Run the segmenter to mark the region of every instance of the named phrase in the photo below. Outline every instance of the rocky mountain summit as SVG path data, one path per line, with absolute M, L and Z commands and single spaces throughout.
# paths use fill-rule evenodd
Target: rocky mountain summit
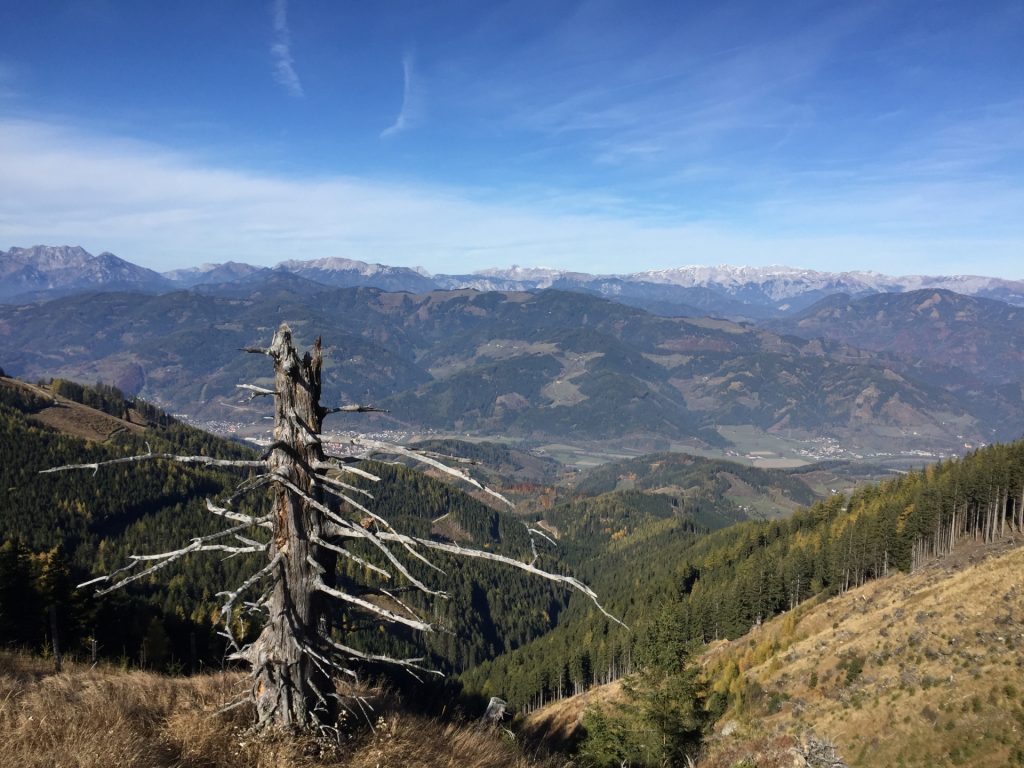
M 173 283 L 158 273 L 124 260 L 107 251 L 94 256 L 79 246 L 48 246 L 39 245 L 28 248 L 12 248 L 6 252 L 0 251 L 0 300 L 8 300 L 17 297 L 29 300 L 44 297 L 48 298 L 93 290 L 136 290 L 146 292 L 157 292 L 173 289 Z

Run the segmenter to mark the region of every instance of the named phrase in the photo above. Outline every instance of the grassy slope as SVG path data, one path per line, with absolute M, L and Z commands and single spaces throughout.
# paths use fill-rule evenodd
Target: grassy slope
M 964 543 L 957 552 L 910 575 L 899 572 L 827 601 L 807 603 L 736 640 L 712 645 L 701 658 L 710 685 L 730 696 L 731 706 L 718 723 L 699 768 L 731 768 L 739 764 L 770 768 L 794 765 L 792 750 L 808 731 L 833 742 L 849 766 L 964 766 L 1000 768 L 1018 763 L 1024 753 L 1024 549 L 1020 535 L 988 547 Z M 530 716 L 528 728 L 563 739 L 574 728 L 585 705 L 618 699 L 618 683 L 558 702 Z
M 1011 765 L 1014 752 L 1024 747 L 1024 550 L 1010 539 L 992 547 L 970 546 L 911 575 L 901 573 L 871 583 L 794 616 L 781 616 L 744 638 L 711 652 L 705 662 L 713 669 L 732 659 L 764 688 L 761 696 L 750 696 L 738 717 L 739 731 L 758 738 L 777 733 L 798 734 L 809 728 L 833 740 L 851 765 L 930 766 L 965 765 L 980 768 Z M 726 750 L 735 738 L 717 741 L 713 748 Z
M 371 697 L 377 718 L 373 732 L 365 725 L 348 727 L 340 741 L 269 734 L 257 736 L 246 730 L 252 719 L 251 708 L 240 707 L 218 716 L 213 712 L 240 694 L 246 685 L 242 674 L 226 673 L 185 678 L 166 677 L 147 672 L 70 664 L 62 674 L 52 674 L 52 664 L 40 659 L 0 651 L 0 764 L 22 768 L 186 768 L 312 768 L 316 766 L 344 766 L 351 768 L 394 766 L 490 768 L 525 768 L 553 765 L 526 758 L 498 732 L 470 724 L 446 723 L 404 712 L 391 701 Z
M 50 403 L 27 417 L 29 421 L 44 425 L 64 434 L 94 442 L 104 442 L 114 435 L 126 431 L 141 435 L 146 429 L 140 418 L 136 413 L 134 422 L 129 422 L 56 394 L 47 388 L 5 377 L 0 377 L 0 387 L 6 388 L 33 396 Z

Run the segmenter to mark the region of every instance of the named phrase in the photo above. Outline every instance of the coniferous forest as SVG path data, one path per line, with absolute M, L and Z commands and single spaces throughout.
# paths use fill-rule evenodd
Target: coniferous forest
M 462 676 L 467 685 L 489 692 L 504 691 L 516 705 L 528 710 L 634 670 L 639 646 L 668 623 L 679 636 L 696 643 L 738 637 L 757 625 L 812 598 L 839 594 L 895 570 L 912 571 L 931 559 L 948 554 L 966 540 L 988 542 L 1024 527 L 1024 442 L 985 447 L 961 459 L 950 460 L 857 489 L 852 495 L 833 494 L 784 520 L 740 523 L 698 536 L 681 517 L 663 517 L 614 542 L 589 558 L 593 567 L 584 571 L 612 608 L 634 631 L 624 632 L 581 604 L 571 605 L 565 622 L 546 636 L 513 653 L 485 663 Z M 587 521 L 586 510 L 595 500 L 577 501 L 578 516 L 566 509 L 566 516 Z
M 538 526 L 558 541 L 540 555 L 543 566 L 582 577 L 628 628 L 608 620 L 593 605 L 549 584 L 492 564 L 438 558 L 451 599 L 437 602 L 410 595 L 411 605 L 445 629 L 429 638 L 410 632 L 383 632 L 380 625 L 354 613 L 342 624 L 363 649 L 400 657 L 424 655 L 432 667 L 457 677 L 465 696 L 503 696 L 521 714 L 608 682 L 625 679 L 629 705 L 622 721 L 592 709 L 584 719 L 583 753 L 596 765 L 628 759 L 647 765 L 693 753 L 706 726 L 728 706 L 729 698 L 703 683 L 691 660 L 699 647 L 716 640 L 736 638 L 777 615 L 898 571 L 910 572 L 971 542 L 991 542 L 1024 529 L 1024 442 L 997 445 L 815 501 L 782 520 L 752 521 L 726 496 L 723 468 L 751 485 L 770 482 L 795 497 L 809 498 L 793 473 L 762 474 L 713 462 L 661 454 L 620 466 L 632 480 L 626 488 L 601 467 L 559 493 L 554 504 L 528 506 L 524 514 L 496 509 L 445 483 L 399 464 L 366 464 L 383 482 L 374 485 L 373 510 L 414 534 L 469 542 L 519 558 L 531 548 L 527 526 Z M 0 390 L 0 639 L 4 644 L 52 656 L 55 636 L 61 653 L 184 674 L 225 665 L 225 643 L 218 631 L 217 591 L 253 570 L 245 558 L 192 557 L 122 591 L 98 598 L 74 585 L 119 568 L 135 553 L 161 551 L 216 528 L 202 502 L 230 488 L 232 479 L 218 469 L 185 469 L 162 461 L 127 464 L 95 472 L 38 474 L 55 465 L 100 461 L 152 451 L 231 458 L 252 455 L 250 448 L 197 431 L 110 387 L 91 388 L 57 380 L 32 389 L 8 381 Z M 75 437 L 35 421 L 32 415 L 54 404 L 48 392 L 132 423 L 100 443 Z M 511 453 L 485 444 L 471 450 L 514 469 Z M 260 628 L 257 619 L 236 618 L 235 635 L 251 636 Z M 686 495 L 656 493 L 653 488 L 671 482 L 691 485 Z M 342 575 L 358 578 L 359 565 L 346 562 Z M 644 728 L 625 728 L 629 718 L 641 718 Z M 267 501 L 252 497 L 253 512 Z
M 103 404 L 105 413 L 154 416 L 143 433 L 120 432 L 100 446 L 32 422 L 32 413 L 52 403 L 24 387 L 0 386 L 1 515 L 4 580 L 0 584 L 0 622 L 2 643 L 38 650 L 51 648 L 50 606 L 57 608 L 59 640 L 65 652 L 94 653 L 151 668 L 185 670 L 224 665 L 225 646 L 220 634 L 217 592 L 243 580 L 253 569 L 251 558 L 190 557 L 126 590 L 96 600 L 89 590 L 74 590 L 74 585 L 124 566 L 131 555 L 165 551 L 218 529 L 218 521 L 205 509 L 204 500 L 232 488 L 236 479 L 221 471 L 186 469 L 164 461 L 134 463 L 92 472 L 37 474 L 42 470 L 65 464 L 99 461 L 151 451 L 230 458 L 254 455 L 252 450 L 180 424 L 153 407 L 137 401 L 127 402 L 112 387 L 99 390 L 59 381 L 50 383 L 51 392 L 90 405 Z M 436 564 L 446 572 L 444 587 L 453 597 L 430 607 L 410 596 L 416 608 L 425 610 L 446 629 L 427 640 L 413 633 L 382 633 L 380 624 L 352 616 L 349 629 L 369 651 L 401 654 L 427 653 L 433 667 L 450 674 L 512 649 L 552 629 L 568 602 L 564 591 L 515 571 L 468 563 L 440 555 Z M 508 513 L 497 511 L 443 482 L 396 465 L 368 464 L 379 477 L 370 508 L 411 534 L 430 535 L 433 520 L 443 517 L 448 534 L 518 557 L 531 550 L 524 524 Z M 259 625 L 243 618 L 234 630 L 240 638 L 255 634 Z M 252 495 L 253 513 L 266 500 Z

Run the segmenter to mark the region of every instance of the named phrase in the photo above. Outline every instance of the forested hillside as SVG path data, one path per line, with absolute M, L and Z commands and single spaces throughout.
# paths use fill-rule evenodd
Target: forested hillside
M 811 504 L 817 495 L 801 478 L 802 473 L 752 467 L 729 461 L 709 459 L 681 453 L 658 453 L 618 462 L 610 462 L 588 470 L 575 485 L 575 491 L 580 494 L 589 495 L 627 489 L 647 490 L 665 494 L 678 494 L 690 503 L 698 503 L 703 499 L 713 499 L 717 504 L 727 499 L 735 505 L 737 518 L 787 514 L 799 507 Z
M 254 569 L 251 559 L 201 554 L 187 558 L 121 592 L 99 599 L 73 585 L 128 564 L 130 555 L 169 551 L 222 527 L 203 502 L 233 488 L 239 478 L 218 470 L 187 468 L 164 461 L 136 462 L 76 473 L 38 474 L 53 466 L 103 461 L 152 451 L 228 458 L 253 456 L 252 450 L 180 424 L 142 401 L 125 399 L 117 389 L 87 387 L 60 380 L 39 387 L 0 377 L 0 642 L 40 651 L 50 643 L 49 607 L 58 610 L 60 640 L 66 651 L 91 653 L 94 639 L 99 653 L 158 668 L 222 664 L 223 642 L 217 634 L 219 600 L 215 593 L 245 579 Z M 568 602 L 565 591 L 520 572 L 486 563 L 466 563 L 440 556 L 434 561 L 444 575 L 423 567 L 418 577 L 432 579 L 452 596 L 431 606 L 407 597 L 443 630 L 429 636 L 381 633 L 378 623 L 352 618 L 348 625 L 354 639 L 368 649 L 429 657 L 428 664 L 447 672 L 462 670 L 549 631 Z M 471 542 L 519 558 L 530 556 L 530 542 L 523 523 L 508 512 L 495 510 L 450 485 L 399 465 L 371 464 L 381 481 L 372 485 L 368 508 L 409 533 Z M 241 637 L 257 629 L 251 616 L 234 627 Z M 540 555 L 545 564 L 556 565 L 562 553 L 551 547 Z M 249 509 L 256 513 L 267 500 L 258 494 L 249 497 Z M 551 471 L 548 463 L 538 462 L 542 474 Z
M 129 594 L 98 601 L 73 585 L 92 575 L 120 567 L 131 553 L 143 552 L 189 532 L 208 533 L 217 525 L 200 506 L 202 497 L 220 493 L 231 480 L 224 472 L 149 462 L 113 467 L 101 473 L 39 475 L 39 471 L 62 464 L 92 462 L 152 451 L 235 458 L 249 454 L 249 449 L 181 425 L 142 401 L 128 401 L 114 388 L 89 388 L 58 380 L 43 389 L 0 377 L 0 527 L 3 531 L 0 589 L 0 636 L 3 642 L 41 650 L 51 633 L 50 608 L 56 609 L 61 643 L 66 650 L 79 651 L 94 644 L 104 656 L 120 656 L 162 666 L 174 659 L 179 665 L 219 659 L 221 649 L 210 622 L 212 596 L 218 584 L 245 571 L 243 560 L 197 560 L 184 565 L 156 590 L 148 583 Z
M 1024 442 L 987 447 L 959 460 L 950 460 L 876 484 L 866 485 L 847 497 L 838 493 L 784 520 L 740 523 L 704 536 L 686 536 L 687 520 L 666 516 L 611 542 L 606 558 L 597 560 L 591 575 L 608 602 L 633 629 L 631 633 L 614 626 L 592 611 L 572 611 L 556 630 L 516 652 L 484 664 L 463 676 L 467 685 L 494 694 L 505 694 L 524 711 L 612 678 L 633 667 L 635 648 L 657 627 L 671 626 L 679 638 L 699 643 L 739 636 L 771 617 L 818 595 L 837 595 L 895 570 L 912 571 L 933 559 L 951 553 L 966 540 L 988 542 L 1024 527 Z

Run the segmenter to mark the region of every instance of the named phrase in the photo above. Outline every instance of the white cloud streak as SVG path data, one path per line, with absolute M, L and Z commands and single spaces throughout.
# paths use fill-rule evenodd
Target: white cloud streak
M 16 86 L 17 78 L 14 66 L 4 61 L 0 60 L 0 98 L 8 98 L 16 95 Z
M 582 12 L 551 26 L 544 35 L 501 57 L 483 58 L 464 66 L 457 91 L 480 104 L 480 110 L 502 122 L 565 143 L 589 146 L 593 158 L 603 163 L 656 162 L 701 160 L 713 149 L 745 137 L 782 136 L 795 121 L 808 119 L 802 95 L 842 41 L 862 27 L 870 12 L 866 6 L 845 8 L 791 29 L 782 23 L 767 33 L 737 26 L 736 8 L 725 2 L 711 11 L 685 11 L 685 23 L 666 23 L 653 34 L 638 34 L 630 18 L 601 10 L 629 8 L 621 4 L 581 4 Z M 715 48 L 713 41 L 735 41 L 729 47 Z M 601 18 L 587 19 L 590 12 Z
M 874 269 L 886 272 L 977 273 L 1024 278 L 1019 255 L 1024 249 L 1024 223 L 989 235 L 968 234 L 975 215 L 1015 221 L 1010 211 L 1022 209 L 1022 190 L 995 184 L 965 191 L 990 204 L 970 207 L 950 189 L 948 197 L 936 196 L 934 190 L 902 188 L 889 195 L 870 188 L 834 205 L 846 213 L 842 220 L 812 193 L 784 201 L 789 227 L 767 230 L 714 221 L 649 220 L 606 208 L 587 214 L 588 201 L 552 194 L 519 201 L 482 200 L 483 191 L 374 180 L 347 176 L 300 178 L 222 168 L 145 142 L 94 136 L 45 122 L 0 119 L 0 167 L 4 168 L 4 184 L 0 186 L 0 245 L 79 244 L 94 252 L 105 250 L 161 271 L 206 262 L 237 260 L 269 265 L 285 259 L 336 256 L 408 266 L 422 265 L 434 272 L 462 272 L 514 263 L 530 266 L 548 265 L 588 272 L 620 273 L 694 263 L 784 264 L 823 269 Z M 911 227 L 899 232 L 871 230 L 862 223 L 894 213 L 893 218 L 948 222 L 950 229 Z M 811 235 L 799 220 L 818 223 Z M 904 202 L 923 200 L 924 211 Z
M 272 11 L 273 17 L 274 38 L 270 50 L 274 65 L 274 78 L 280 84 L 295 98 L 302 98 L 304 94 L 303 87 L 294 66 L 294 62 L 291 51 L 291 36 L 287 18 L 287 0 L 275 0 Z
M 418 93 L 414 88 L 416 87 L 413 54 L 407 53 L 403 58 L 403 97 L 400 110 L 394 122 L 380 133 L 381 138 L 388 138 L 399 134 L 407 129 L 414 119 L 418 106 Z

